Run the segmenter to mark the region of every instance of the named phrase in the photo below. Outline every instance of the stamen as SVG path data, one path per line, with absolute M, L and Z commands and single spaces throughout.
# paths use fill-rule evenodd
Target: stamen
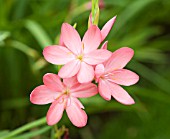
M 82 47 L 84 51 L 84 42 L 82 46 Z
M 83 55 L 78 55 L 77 58 L 78 59 L 81 61 L 83 60 Z

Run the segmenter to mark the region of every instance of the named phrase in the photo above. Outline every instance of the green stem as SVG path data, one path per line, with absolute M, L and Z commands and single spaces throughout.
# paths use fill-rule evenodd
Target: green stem
M 95 22 L 99 22 L 94 20 L 99 20 L 95 18 L 99 15 L 97 15 L 99 11 L 98 0 L 92 0 L 92 23 L 95 24 Z
M 46 123 L 46 117 L 44 117 L 40 119 L 32 122 L 20 127 L 19 128 L 14 130 L 15 131 L 11 131 L 8 135 L 4 136 L 4 138 L 2 139 L 9 139 L 9 138 L 17 135 L 25 131 L 34 127 L 36 127 L 42 125 Z

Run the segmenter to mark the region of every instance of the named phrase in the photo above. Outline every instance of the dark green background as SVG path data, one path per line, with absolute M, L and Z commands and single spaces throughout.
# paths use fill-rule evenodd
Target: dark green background
M 64 124 L 68 128 L 72 139 L 170 139 L 170 47 L 170 0 L 104 0 L 104 6 L 100 11 L 100 17 L 99 26 L 100 28 L 113 16 L 117 15 L 117 19 L 115 24 L 107 38 L 108 42 L 108 49 L 112 51 L 124 46 L 132 47 L 135 51 L 135 55 L 133 59 L 126 67 L 132 70 L 139 74 L 140 80 L 138 84 L 130 87 L 125 87 L 135 100 L 136 104 L 132 106 L 125 106 L 117 102 L 113 99 L 109 102 L 103 100 L 98 96 L 83 100 L 87 112 L 89 116 L 88 125 L 81 129 L 74 127 L 70 122 L 66 115 L 59 123 L 59 127 Z M 82 37 L 87 28 L 87 23 L 90 10 L 84 8 L 84 4 L 88 2 L 84 0 L 0 0 L 0 130 L 12 130 L 20 126 L 45 116 L 49 106 L 39 106 L 31 104 L 29 100 L 30 93 L 34 88 L 42 83 L 42 77 L 45 73 L 50 72 L 57 73 L 57 67 L 44 61 L 42 55 L 42 51 L 45 46 L 52 44 L 58 44 L 58 37 L 62 23 L 67 22 L 73 25 L 76 21 L 78 31 Z M 41 139 L 46 139 L 50 138 L 50 131 L 38 136 Z

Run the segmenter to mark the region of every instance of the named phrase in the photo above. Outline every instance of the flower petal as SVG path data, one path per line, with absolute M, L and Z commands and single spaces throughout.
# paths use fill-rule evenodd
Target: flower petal
M 60 93 L 53 91 L 48 88 L 44 85 L 41 85 L 37 87 L 31 92 L 30 96 L 30 100 L 33 104 L 37 104 L 41 105 L 42 104 L 47 104 L 53 102 L 57 97 Z
M 50 89 L 58 92 L 62 92 L 62 91 L 64 87 L 59 77 L 58 76 L 58 75 L 52 73 L 48 73 L 43 76 L 43 81 L 46 86 Z
M 84 61 L 89 64 L 92 65 L 100 64 L 109 59 L 109 57 L 113 54 L 109 51 L 104 49 L 97 49 L 99 50 L 95 50 L 89 53 L 84 55 L 83 61 Z
M 138 82 L 139 78 L 139 76 L 135 73 L 129 70 L 125 69 L 118 69 L 120 70 L 116 70 L 111 73 L 110 77 L 112 82 L 116 83 L 117 84 L 128 86 L 132 85 Z
M 67 63 L 75 58 L 75 57 L 72 52 L 67 49 L 66 47 L 54 45 L 55 46 L 49 46 L 44 48 L 43 53 L 45 59 L 49 62 L 53 64 L 62 65 Z
M 78 79 L 77 81 L 77 76 L 74 76 L 70 78 L 65 78 L 63 79 L 63 83 L 68 87 L 70 88 L 75 85 L 79 84 Z
M 53 102 L 50 107 L 47 113 L 47 118 L 46 116 L 47 120 L 47 124 L 50 125 L 50 126 L 55 124 L 58 123 L 58 122 L 62 117 L 65 105 L 66 104 L 58 102 L 61 100 L 57 100 Z
M 60 70 L 58 74 L 61 78 L 68 78 L 72 77 L 77 74 L 80 68 L 80 60 L 73 60 L 63 66 Z
M 104 65 L 102 64 L 98 64 L 95 68 L 95 78 L 97 83 L 99 79 L 102 74 L 104 74 Z
M 70 87 L 70 92 L 71 96 L 78 98 L 84 98 L 91 97 L 97 94 L 98 93 L 96 85 L 92 83 L 85 83 L 83 84 L 77 84 L 77 85 L 72 87 L 71 89 Z
M 71 100 L 71 106 L 70 104 L 67 108 L 66 106 L 66 111 L 68 116 L 70 120 L 74 125 L 78 127 L 82 127 L 86 125 L 87 121 L 87 115 L 84 110 L 81 109 L 80 104 L 80 102 L 78 105 L 77 100 L 75 101 L 76 98 L 72 99 Z
M 106 100 L 108 101 L 111 100 L 111 92 L 108 82 L 107 84 L 108 81 L 107 80 L 99 79 L 99 83 L 98 86 L 99 90 L 99 94 Z
M 62 34 L 60 34 L 59 44 L 60 46 L 64 46 L 65 48 L 65 45 L 63 41 Z
M 92 81 L 94 77 L 94 71 L 93 67 L 83 62 L 81 62 L 81 66 L 79 71 L 77 75 L 77 78 L 80 83 L 86 83 Z
M 86 31 L 86 32 L 84 36 L 82 41 L 84 45 L 84 53 L 88 53 L 97 49 L 99 46 L 101 42 L 101 34 L 100 30 L 97 26 L 93 25 Z
M 117 69 L 121 69 L 126 66 L 126 64 L 130 61 L 134 54 L 134 53 L 133 49 L 126 47 L 122 47 L 124 48 L 121 48 L 112 53 L 112 55 L 106 63 L 104 63 L 105 69 L 106 71 L 104 72 L 110 72 Z
M 69 48 L 72 52 L 76 54 L 80 54 L 80 53 L 82 50 L 82 46 L 81 39 L 78 33 L 72 26 L 67 23 L 63 23 L 62 25 L 61 32 L 63 41 L 67 48 Z
M 102 37 L 102 41 L 106 38 L 112 27 L 116 19 L 116 16 L 115 16 L 107 22 L 103 27 L 101 31 Z
M 107 51 L 107 47 L 108 41 L 105 41 L 101 48 L 102 49 L 106 49 Z
M 130 105 L 135 103 L 133 99 L 123 88 L 116 84 L 108 81 L 108 86 L 109 84 L 110 89 L 112 92 L 112 96 L 119 102 L 126 105 Z

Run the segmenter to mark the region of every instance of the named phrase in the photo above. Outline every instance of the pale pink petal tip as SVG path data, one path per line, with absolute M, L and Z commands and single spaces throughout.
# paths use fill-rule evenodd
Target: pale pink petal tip
M 41 85 L 37 87 L 31 92 L 30 97 L 30 99 L 31 103 L 36 104 L 43 105 L 41 104 L 46 104 L 50 103 L 54 101 L 55 97 L 56 96 L 55 91 L 52 91 L 44 85 Z
M 96 25 L 92 25 L 86 32 L 84 35 L 83 40 L 82 38 L 82 42 L 84 45 L 84 53 L 88 53 L 93 51 L 97 49 L 99 46 L 101 42 L 101 38 L 102 38 L 100 30 Z
M 61 65 L 65 64 L 74 59 L 74 56 L 72 52 L 65 47 L 56 45 L 52 45 L 54 46 L 48 46 L 44 48 L 43 53 L 45 59 L 49 62 L 53 64 Z
M 108 41 L 104 41 L 106 42 L 102 45 L 101 49 L 107 49 L 107 47 Z
M 64 103 L 59 103 L 58 101 L 61 101 L 59 100 L 57 101 L 55 101 L 52 103 L 47 113 L 46 120 L 47 118 L 47 124 L 51 126 L 59 122 L 62 117 L 65 106 Z
M 87 123 L 87 115 L 84 110 L 81 109 L 80 104 L 77 103 L 77 100 L 72 99 L 71 101 L 72 101 L 71 105 L 66 108 L 66 111 L 68 116 L 70 120 L 73 124 L 74 125 L 78 127 L 84 127 Z
M 61 29 L 62 38 L 63 42 L 67 48 L 76 54 L 79 54 L 81 51 L 81 46 L 80 48 L 81 44 L 82 46 L 81 39 L 78 33 L 71 25 L 67 23 L 63 23 Z
M 102 64 L 98 64 L 95 68 L 95 76 L 96 82 L 98 82 L 101 75 L 104 74 L 104 65 Z
M 52 73 L 48 73 L 44 75 L 43 78 L 44 85 L 45 85 L 50 89 L 57 92 L 61 92 L 62 91 L 64 87 L 58 75 Z
M 116 16 L 115 16 L 107 22 L 103 27 L 101 31 L 102 37 L 102 41 L 106 38 L 112 27 L 116 19 Z
M 77 75 L 77 80 L 78 78 L 79 83 L 87 83 L 92 81 L 94 77 L 94 70 L 93 66 L 89 65 L 84 62 L 82 62 L 81 65 L 80 70 Z
M 105 68 L 106 72 L 110 72 L 117 69 L 121 69 L 125 67 L 128 62 L 130 61 L 134 54 L 134 53 L 133 49 L 127 47 L 123 47 L 119 49 L 112 53 L 112 55 L 109 59 L 105 64 Z

